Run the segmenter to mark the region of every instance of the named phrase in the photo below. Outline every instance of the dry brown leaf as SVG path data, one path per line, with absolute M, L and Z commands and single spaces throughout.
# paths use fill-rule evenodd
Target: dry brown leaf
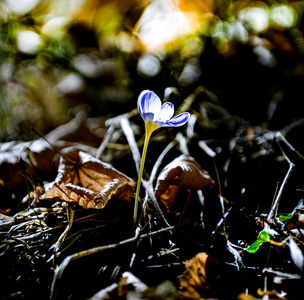
M 253 296 L 249 294 L 242 293 L 237 296 L 237 300 L 259 300 Z
M 182 299 L 200 299 L 205 298 L 212 297 L 218 288 L 220 283 L 220 277 L 218 269 L 219 263 L 205 253 L 201 252 L 191 259 L 185 262 L 185 266 L 186 270 L 179 278 L 181 288 L 180 293 Z
M 54 182 L 51 183 L 50 186 L 46 187 L 46 192 L 40 199 L 50 199 L 59 198 L 64 201 L 71 202 L 75 202 L 84 207 L 100 209 L 104 207 L 108 201 L 115 198 L 130 201 L 130 197 L 134 194 L 134 189 L 135 185 L 134 181 L 108 164 L 101 161 L 81 151 L 75 151 L 68 154 L 68 157 L 60 159 L 60 163 L 58 169 L 58 174 Z
M 257 294 L 262 297 L 266 297 L 264 298 L 269 299 L 271 296 L 271 299 L 275 299 L 288 300 L 288 298 L 285 298 L 286 294 L 284 291 L 279 292 L 274 289 L 270 290 L 264 291 L 260 288 L 258 289 L 257 290 Z
M 181 187 L 194 190 L 199 190 L 206 186 L 213 187 L 215 184 L 214 180 L 211 178 L 207 171 L 203 170 L 196 160 L 190 156 L 181 155 L 166 166 L 162 171 L 158 177 L 155 192 L 157 197 L 163 202 L 167 209 L 167 212 L 171 210 L 174 200 L 177 194 L 180 186 Z
M 0 144 L 0 185 L 7 191 L 19 186 L 24 180 L 18 173 L 24 173 L 25 168 L 29 175 L 33 177 L 37 176 L 37 171 L 43 172 L 49 174 L 51 170 L 54 158 L 57 153 L 47 142 L 42 139 L 38 139 L 30 142 L 9 142 Z M 53 144 L 58 150 L 71 146 L 71 144 L 64 141 L 60 141 Z

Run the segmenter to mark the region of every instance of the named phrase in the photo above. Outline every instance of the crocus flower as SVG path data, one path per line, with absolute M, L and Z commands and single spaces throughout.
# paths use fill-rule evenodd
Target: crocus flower
M 147 149 L 150 137 L 153 132 L 157 129 L 161 127 L 178 127 L 184 125 L 188 120 L 190 116 L 189 112 L 185 112 L 173 117 L 174 113 L 174 106 L 171 102 L 167 102 L 162 105 L 160 98 L 152 91 L 148 90 L 143 90 L 140 94 L 138 98 L 138 108 L 139 112 L 143 119 L 145 123 L 145 129 L 146 133 L 142 156 L 137 186 L 133 218 L 134 226 L 136 225 L 139 195 L 141 182 L 144 166 Z

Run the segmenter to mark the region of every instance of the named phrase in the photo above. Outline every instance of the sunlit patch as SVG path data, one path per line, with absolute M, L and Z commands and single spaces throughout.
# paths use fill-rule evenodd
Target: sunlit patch
M 276 65 L 276 61 L 272 54 L 266 47 L 262 46 L 258 46 L 254 48 L 253 51 L 256 55 L 259 63 L 270 68 L 275 66 Z
M 39 35 L 36 33 L 32 31 L 24 30 L 22 30 L 18 32 L 17 37 L 17 44 L 20 51 L 27 54 L 34 54 L 38 52 L 41 48 L 43 46 L 43 42 Z
M 197 19 L 195 15 L 191 13 L 187 13 L 180 10 L 174 1 L 170 0 L 154 0 L 146 9 L 143 14 L 137 25 L 136 31 L 137 31 L 140 39 L 147 48 L 149 50 L 153 50 L 158 49 L 177 38 L 192 32 L 197 22 Z
M 79 72 L 85 76 L 89 78 L 96 78 L 102 76 L 112 76 L 115 72 L 115 71 L 118 67 L 116 63 L 116 62 L 111 59 L 102 59 L 98 53 L 92 53 L 94 52 L 91 53 L 81 54 L 77 56 L 72 60 L 72 64 L 75 69 Z
M 239 19 L 250 29 L 256 32 L 260 32 L 268 28 L 269 22 L 269 15 L 268 10 L 266 6 L 261 6 L 263 7 L 254 7 L 246 8 L 240 11 L 239 15 Z
M 95 54 L 89 53 L 91 54 L 81 54 L 77 56 L 72 60 L 72 64 L 75 68 L 79 72 L 87 77 L 91 78 L 95 78 L 99 76 L 101 72 L 102 66 L 102 61 L 99 56 Z
M 188 38 L 185 42 L 181 51 L 183 57 L 192 56 L 200 56 L 204 49 L 204 44 L 202 40 L 202 39 L 199 38 L 195 36 L 195 37 Z
M 135 50 L 136 45 L 134 36 L 133 36 L 127 32 L 123 31 L 121 32 L 120 32 L 116 38 L 116 43 L 117 47 L 123 51 L 131 53 L 129 52 L 131 52 Z
M 56 18 L 52 18 L 45 23 L 40 32 L 47 36 L 54 37 L 60 37 L 64 35 L 66 31 L 66 26 L 68 25 L 69 19 L 65 17 L 54 17 Z
M 153 55 L 145 54 L 147 55 L 143 55 L 139 60 L 137 66 L 137 72 L 142 75 L 146 77 L 151 77 L 155 76 L 159 72 L 161 67 L 159 59 Z
M 271 8 L 270 15 L 271 21 L 276 24 L 283 27 L 289 27 L 293 26 L 296 22 L 296 13 L 294 9 L 290 6 L 284 5 L 275 5 Z
M 13 64 L 7 61 L 4 61 L 0 67 L 0 80 L 3 82 L 10 82 L 13 76 L 14 66 Z
M 231 30 L 229 29 L 231 25 L 227 22 L 218 22 L 214 27 L 212 31 L 211 32 L 213 38 L 213 42 L 216 47 L 217 51 L 222 54 L 226 53 L 229 51 L 230 47 L 229 45 L 230 41 L 227 32 L 231 32 Z
M 199 79 L 202 72 L 199 62 L 197 59 L 191 59 L 185 66 L 178 80 L 181 85 L 184 86 L 190 85 L 196 83 Z
M 32 10 L 40 1 L 41 0 L 5 0 L 5 3 L 8 9 L 13 13 L 19 15 L 25 14 Z
M 228 27 L 228 36 L 233 39 L 244 43 L 248 41 L 248 33 L 244 26 L 242 22 L 238 21 L 236 21 Z
M 59 96 L 67 94 L 78 93 L 84 90 L 84 84 L 83 80 L 80 75 L 79 75 L 75 73 L 71 73 L 63 78 L 61 82 L 57 85 L 55 89 Z

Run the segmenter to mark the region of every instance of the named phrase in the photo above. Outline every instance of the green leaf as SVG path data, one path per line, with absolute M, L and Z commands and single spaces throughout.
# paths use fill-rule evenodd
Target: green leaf
M 292 218 L 299 208 L 300 209 L 303 205 L 303 200 L 302 198 L 294 209 L 293 212 L 285 216 L 281 215 L 280 217 L 279 215 L 279 221 L 284 222 L 288 220 L 292 219 Z
M 251 246 L 246 249 L 246 251 L 248 251 L 250 253 L 255 253 L 260 247 L 264 242 L 258 241 L 258 240 L 254 242 Z
M 285 216 L 281 215 L 279 216 L 279 220 L 280 222 L 284 222 L 288 220 L 292 219 L 292 218 L 294 214 L 292 213 L 289 214 Z
M 268 232 L 264 230 L 260 232 L 258 237 L 258 241 L 259 240 L 263 242 L 269 242 L 270 240 L 270 236 Z
M 264 230 L 260 232 L 258 237 L 256 241 L 250 246 L 245 250 L 249 252 L 250 253 L 255 253 L 260 247 L 263 243 L 271 241 L 270 240 L 270 236 L 267 231 Z

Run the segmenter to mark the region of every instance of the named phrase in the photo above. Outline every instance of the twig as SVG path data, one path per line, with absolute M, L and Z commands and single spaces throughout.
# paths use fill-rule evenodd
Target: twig
M 187 144 L 187 140 L 181 133 L 177 133 L 176 138 L 179 143 L 179 148 L 182 153 L 183 154 L 187 156 L 189 155 L 189 150 Z
M 113 249 L 117 247 L 131 243 L 135 241 L 138 237 L 140 238 L 144 238 L 164 232 L 169 230 L 173 230 L 176 226 L 171 226 L 149 233 L 138 236 L 138 230 L 136 235 L 131 238 L 124 240 L 114 244 L 110 244 L 105 246 L 96 247 L 91 249 L 79 252 L 71 255 L 65 258 L 58 268 L 57 267 L 54 273 L 53 281 L 52 283 L 50 297 L 51 300 L 55 299 L 56 295 L 56 286 L 58 282 L 61 278 L 66 268 L 69 264 L 70 262 L 80 258 L 88 256 L 103 251 Z
M 268 216 L 267 220 L 269 221 L 278 215 L 277 214 L 277 213 L 280 200 L 285 186 L 288 180 L 291 173 L 295 166 L 290 160 L 281 146 L 279 142 L 279 141 L 283 141 L 286 146 L 292 151 L 296 153 L 302 159 L 302 155 L 296 151 L 292 145 L 287 142 L 287 141 L 279 131 L 276 135 L 276 140 L 280 149 L 281 149 L 282 153 L 289 165 L 289 168 L 285 177 L 282 183 L 275 199 Z
M 274 202 L 269 213 L 267 220 L 269 221 L 274 217 L 276 217 L 279 204 L 284 188 L 294 167 L 295 166 L 294 164 L 290 162 L 289 164 L 289 168 L 285 177 L 278 192 Z
M 2 232 L 0 232 L 0 236 L 4 237 L 7 243 L 8 242 L 9 242 L 10 239 L 20 243 L 24 245 L 29 251 L 30 249 L 30 248 L 27 242 L 22 240 L 22 239 L 16 237 L 10 236 L 6 233 Z
M 97 152 L 96 157 L 98 159 L 100 159 L 103 152 L 108 145 L 111 139 L 113 133 L 116 127 L 118 127 L 121 123 L 121 119 L 126 118 L 124 119 L 128 119 L 138 114 L 138 110 L 136 109 L 134 109 L 129 112 L 115 117 L 106 121 L 106 125 L 110 127 L 109 128 Z
M 72 226 L 74 217 L 74 210 L 69 206 L 66 208 L 67 212 L 68 225 L 58 239 L 55 244 L 52 245 L 50 249 L 53 249 L 54 257 L 56 257 L 59 249 L 61 245 L 66 237 Z
M 214 169 L 216 174 L 218 184 L 219 192 L 219 197 L 221 208 L 222 217 L 220 221 L 218 223 L 216 228 L 213 232 L 212 235 L 216 232 L 220 225 L 223 224 L 223 229 L 225 237 L 228 243 L 228 237 L 226 231 L 226 218 L 229 212 L 229 211 L 225 213 L 224 199 L 222 195 L 222 190 L 220 178 L 218 170 L 215 159 L 216 155 L 216 153 L 207 145 L 205 141 L 200 141 L 199 143 L 199 147 L 209 156 L 211 157 L 214 165 Z
M 146 190 L 150 197 L 158 215 L 169 228 L 170 226 L 170 225 L 166 219 L 159 205 L 156 197 L 153 188 L 152 184 L 148 181 L 142 180 L 142 184 Z
M 157 172 L 164 158 L 167 154 L 178 142 L 175 138 L 174 140 L 169 143 L 159 156 L 155 163 L 151 172 L 150 178 L 148 182 L 152 184 L 155 179 Z
M 192 107 L 193 104 L 197 98 L 198 95 L 203 92 L 206 92 L 206 89 L 202 86 L 200 86 L 196 88 L 196 90 L 187 97 L 180 106 L 176 112 L 178 114 L 182 112 L 189 111 Z
M 97 153 L 95 157 L 98 159 L 100 159 L 103 152 L 107 146 L 111 138 L 115 128 L 116 127 L 115 124 L 111 124 L 105 135 L 103 140 L 101 144 L 98 149 Z
M 293 152 L 303 161 L 304 161 L 304 159 L 303 155 L 296 150 L 286 139 L 282 134 L 281 132 L 277 132 L 275 138 L 279 146 L 285 157 L 288 161 L 289 163 L 289 159 L 284 152 L 282 148 L 280 143 L 281 141 L 287 146 L 289 150 Z
M 32 128 L 32 130 L 48 144 L 49 144 L 54 151 L 62 157 L 71 163 L 77 165 L 77 162 L 76 162 L 72 160 L 67 157 L 59 150 L 48 141 L 48 139 L 39 133 L 38 132 L 36 129 Z
M 196 115 L 195 114 L 191 114 L 191 115 L 187 123 L 186 134 L 187 140 L 190 141 L 195 135 L 195 126 L 197 119 Z
M 141 156 L 135 139 L 133 132 L 128 119 L 124 116 L 123 116 L 120 121 L 121 127 L 126 137 L 128 142 L 133 156 L 133 160 L 134 160 L 137 172 L 138 174 L 139 172 L 140 164 L 141 160 Z

